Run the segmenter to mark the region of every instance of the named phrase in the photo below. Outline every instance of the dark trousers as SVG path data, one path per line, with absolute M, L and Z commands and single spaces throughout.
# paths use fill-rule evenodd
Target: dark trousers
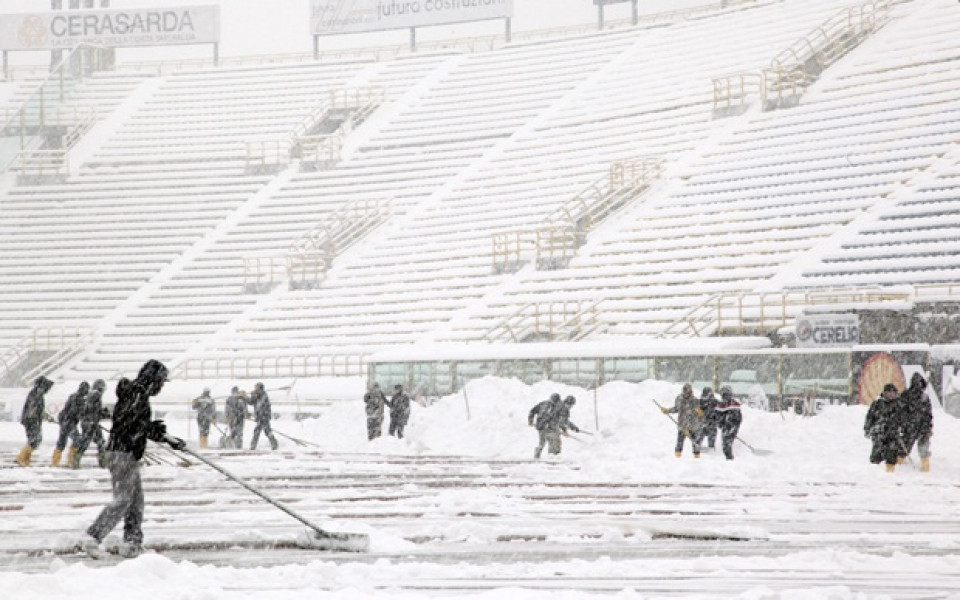
M 703 439 L 706 438 L 708 443 L 708 448 L 714 448 L 715 446 L 717 435 L 717 427 L 715 423 L 708 423 L 699 431 L 699 440 L 702 444 Z
M 56 444 L 56 449 L 61 451 L 65 449 L 68 437 L 72 441 L 72 445 L 76 446 L 80 438 L 80 434 L 77 427 L 77 423 L 61 423 L 58 438 Z
M 689 437 L 694 454 L 700 454 L 701 448 L 698 432 L 694 432 L 688 429 L 678 429 L 677 436 L 677 440 L 675 448 L 675 452 L 679 453 L 682 452 L 685 439 Z
M 389 428 L 389 435 L 393 436 L 394 435 L 399 438 L 403 438 L 403 432 L 406 423 L 406 419 L 400 418 L 396 418 L 391 417 Z
M 371 418 L 367 417 L 367 424 L 368 440 L 372 440 L 382 435 L 382 418 Z
M 870 463 L 877 464 L 884 462 L 888 465 L 895 465 L 897 462 L 897 458 L 903 454 L 900 444 L 899 438 L 892 438 L 872 437 L 873 444 L 870 455 Z
M 77 450 L 77 464 L 79 464 L 80 459 L 87 449 L 91 442 L 95 442 L 97 446 L 99 459 L 102 465 L 106 454 L 104 453 L 105 447 L 101 428 L 98 422 L 90 423 L 84 422 L 81 426 L 81 435 L 79 440 L 76 444 Z
M 268 439 L 271 445 L 271 449 L 276 450 L 278 447 L 278 443 L 272 432 L 271 425 L 269 420 L 264 420 L 260 421 L 257 421 L 253 432 L 251 444 L 251 450 L 256 449 L 258 442 L 259 436 L 262 430 Z
M 24 424 L 25 431 L 28 445 L 35 451 L 40 445 L 42 441 L 42 424 L 38 422 L 34 423 Z
M 141 545 L 143 537 L 142 530 L 144 499 L 139 469 L 139 463 L 130 452 L 107 452 L 106 462 L 112 479 L 113 501 L 104 508 L 87 532 L 99 541 L 103 540 L 122 519 L 124 523 L 123 541 L 130 544 Z

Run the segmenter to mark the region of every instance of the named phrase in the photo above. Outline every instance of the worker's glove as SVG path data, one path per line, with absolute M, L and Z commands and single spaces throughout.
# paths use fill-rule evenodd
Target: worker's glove
M 579 433 L 580 431 L 578 427 L 574 425 L 571 425 L 570 428 L 573 431 Z
M 661 408 L 661 412 L 664 414 L 669 414 L 670 410 L 669 409 L 664 407 L 665 408 Z
M 148 438 L 155 440 L 161 440 L 166 433 L 166 426 L 163 420 L 153 420 L 148 427 Z
M 166 436 L 165 440 L 173 449 L 178 451 L 186 449 L 186 443 L 183 439 L 170 436 Z
M 702 417 L 704 416 L 704 412 L 702 409 L 698 408 L 694 408 L 694 412 L 698 417 Z

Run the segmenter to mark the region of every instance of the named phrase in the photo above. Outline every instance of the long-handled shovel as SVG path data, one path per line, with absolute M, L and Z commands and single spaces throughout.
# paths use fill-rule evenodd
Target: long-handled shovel
M 295 444 L 302 447 L 311 446 L 311 447 L 320 448 L 320 445 L 305 440 L 288 435 L 282 432 L 271 426 L 272 432 L 282 437 L 291 441 Z M 247 417 L 247 421 L 256 422 L 256 420 L 252 417 Z
M 181 451 L 199 460 L 228 478 L 310 528 L 315 534 L 308 544 L 313 549 L 352 552 L 365 552 L 369 550 L 370 539 L 367 534 L 329 532 L 322 529 L 302 516 L 246 482 L 217 464 L 190 449 L 185 447 Z
M 917 471 L 917 467 L 907 450 L 902 438 L 898 436 L 897 440 L 900 447 L 913 469 Z

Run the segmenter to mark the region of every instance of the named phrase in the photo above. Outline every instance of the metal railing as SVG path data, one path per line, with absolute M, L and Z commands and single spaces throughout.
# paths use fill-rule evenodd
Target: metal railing
M 82 62 L 92 56 L 99 56 L 99 52 L 86 52 L 90 49 L 103 50 L 103 48 L 86 44 L 82 44 L 77 46 L 58 63 L 17 108 L 5 111 L 0 118 L 0 135 L 18 138 L 21 152 L 29 146 L 32 139 L 47 128 L 54 127 L 73 126 L 82 121 L 75 115 L 66 122 L 62 118 L 72 110 L 83 110 L 78 108 L 60 108 L 68 99 L 89 70 L 97 70 L 97 65 L 90 69 Z M 0 166 L 0 170 L 5 169 L 9 166 L 8 158 Z
M 643 157 L 610 164 L 607 175 L 590 184 L 586 188 L 569 200 L 547 217 L 547 222 L 554 224 L 562 223 L 575 227 L 578 232 L 586 232 L 594 228 L 613 213 L 644 191 L 662 174 L 665 161 L 662 157 Z
M 545 340 L 552 341 L 574 341 L 581 340 L 602 326 L 599 316 L 599 306 L 603 301 L 568 300 L 542 303 L 531 303 L 523 306 L 483 334 L 485 341 L 493 343 L 499 342 L 516 343 Z
M 763 95 L 765 78 L 761 74 L 744 72 L 714 77 L 712 81 L 713 89 L 713 108 L 714 112 L 729 111 L 745 107 L 747 98 L 752 94 Z
M 49 375 L 89 348 L 95 338 L 95 332 L 91 329 L 75 327 L 56 327 L 54 328 L 38 328 L 33 330 L 28 338 L 20 343 L 29 346 L 29 351 L 46 352 L 53 352 L 48 357 L 19 376 L 20 385 L 27 385 L 40 375 Z
M 287 262 L 285 258 L 274 256 L 248 256 L 243 258 L 243 276 L 242 289 L 244 293 L 253 293 L 260 294 L 265 293 L 287 277 Z
M 335 257 L 389 218 L 390 212 L 390 201 L 361 199 L 352 202 L 319 223 L 296 239 L 282 257 L 265 255 L 244 257 L 242 289 L 244 293 L 265 293 L 285 279 L 291 289 L 315 289 L 319 286 Z
M 870 304 L 911 301 L 927 296 L 960 296 L 960 284 L 954 285 L 947 284 L 938 286 L 918 286 L 911 288 L 900 286 L 893 288 L 845 288 L 797 291 L 755 292 L 743 292 L 715 295 L 688 310 L 685 314 L 666 327 L 657 337 L 662 338 L 673 338 L 685 336 L 704 337 L 722 332 L 742 335 L 773 331 L 791 324 L 805 309 L 835 305 Z
M 714 107 L 715 113 L 723 113 L 745 108 L 748 96 L 755 93 L 760 95 L 765 110 L 796 103 L 802 94 L 821 72 L 858 45 L 885 22 L 893 0 L 876 0 L 860 5 L 842 9 L 773 57 L 767 67 L 762 68 L 759 74 L 749 72 L 713 77 Z
M 291 130 L 284 136 L 245 141 L 245 171 L 254 173 L 273 172 L 286 168 L 294 157 L 301 159 L 301 165 L 308 164 L 316 167 L 338 162 L 345 139 L 353 129 L 365 120 L 386 99 L 386 89 L 382 86 L 368 86 L 364 87 L 329 90 L 323 99 Z M 312 134 L 323 122 L 339 111 L 343 112 L 343 119 L 333 132 L 325 134 Z
M 365 376 L 367 372 L 366 354 L 354 355 L 306 355 L 212 358 L 193 358 L 184 360 L 171 371 L 171 379 L 217 379 L 221 378 L 244 379 L 294 377 L 332 377 L 339 376 L 354 377 Z
M 662 174 L 665 162 L 661 157 L 643 157 L 630 160 L 612 163 L 604 176 L 593 182 L 546 217 L 544 225 L 535 228 L 491 233 L 491 271 L 497 274 L 517 271 L 525 264 L 524 255 L 533 250 L 533 259 L 538 269 L 552 269 L 565 268 L 579 247 L 585 242 L 586 234 L 617 211 L 637 199 Z

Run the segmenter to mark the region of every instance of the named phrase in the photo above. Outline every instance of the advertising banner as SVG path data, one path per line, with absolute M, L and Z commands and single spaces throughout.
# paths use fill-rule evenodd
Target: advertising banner
M 820 348 L 831 347 L 849 347 L 859 343 L 859 317 L 855 314 L 819 314 L 815 315 L 802 315 L 796 318 L 796 339 L 797 347 L 816 347 Z
M 387 30 L 512 17 L 513 0 L 311 0 L 311 32 L 315 35 L 326 35 Z
M 214 5 L 158 8 L 65 11 L 45 13 L 0 14 L 0 50 L 31 50 L 70 49 L 82 43 L 110 47 L 124 47 L 214 43 L 219 41 L 219 7 Z

